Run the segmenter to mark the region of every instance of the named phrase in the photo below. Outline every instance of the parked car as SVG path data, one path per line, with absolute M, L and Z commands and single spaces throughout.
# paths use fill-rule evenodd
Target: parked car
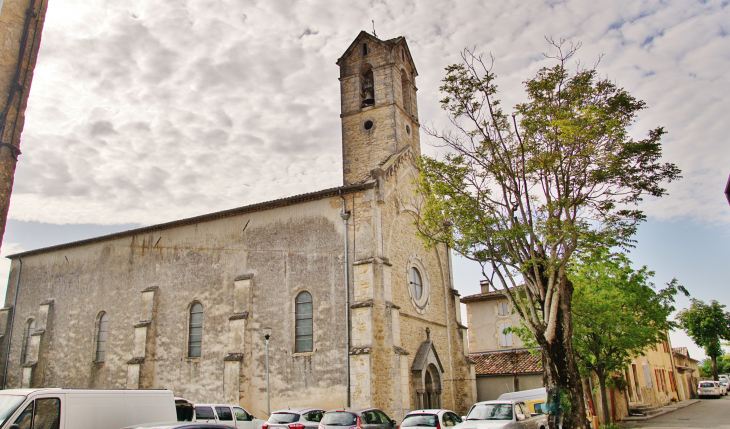
M 716 384 L 717 382 L 721 390 L 721 394 L 724 396 L 727 395 L 728 391 L 728 382 L 724 380 L 716 381 Z
M 207 423 L 188 422 L 184 423 L 178 422 L 172 423 L 156 423 L 130 426 L 123 429 L 235 429 L 235 427 L 231 426 Z
M 267 421 L 263 424 L 262 429 L 314 429 L 318 427 L 325 411 L 317 408 L 295 408 L 291 409 L 281 410 L 272 413 Z
M 713 396 L 720 399 L 721 394 L 721 390 L 718 382 L 710 381 L 700 381 L 698 387 L 698 393 L 697 391 L 699 397 L 706 396 Z
M 422 410 L 417 410 L 409 412 L 403 419 L 398 429 L 403 429 L 422 428 L 426 427 L 439 428 L 456 426 L 457 424 L 462 423 L 462 419 L 455 413 L 453 411 L 440 409 L 426 409 Z
M 46 388 L 44 389 L 9 389 L 0 391 L 0 428 L 7 429 L 13 424 L 22 429 L 31 427 L 33 421 L 35 427 L 62 429 L 117 429 L 122 426 L 164 421 L 174 421 L 176 417 L 173 393 L 168 390 L 105 390 Z
M 350 428 L 354 426 L 360 429 L 391 429 L 397 425 L 396 421 L 391 419 L 381 410 L 374 408 L 367 408 L 365 409 L 342 409 L 327 411 L 324 415 L 319 425 L 319 429 L 342 429 L 343 426 Z
M 457 426 L 457 429 L 480 429 L 484 428 L 495 429 L 505 428 L 526 429 L 548 429 L 547 416 L 540 414 L 532 414 L 524 402 L 511 400 L 496 400 L 480 402 L 473 405 L 468 414 L 465 421 Z
M 532 389 L 502 394 L 496 399 L 501 400 L 511 400 L 524 402 L 530 410 L 530 414 L 547 414 L 547 392 L 545 388 Z
M 264 422 L 256 418 L 241 407 L 224 404 L 195 404 L 194 408 L 195 412 L 194 421 L 199 422 L 204 422 L 228 425 L 234 426 L 238 429 L 260 429 Z

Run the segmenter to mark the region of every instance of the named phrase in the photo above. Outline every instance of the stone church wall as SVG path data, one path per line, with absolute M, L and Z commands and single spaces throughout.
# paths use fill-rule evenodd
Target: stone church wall
M 194 224 L 23 257 L 23 263 L 8 374 L 7 387 L 20 387 L 23 369 L 19 363 L 23 348 L 24 328 L 30 318 L 38 319 L 40 304 L 52 299 L 52 315 L 43 337 L 51 346 L 39 354 L 31 385 L 79 388 L 130 388 L 130 378 L 143 388 L 166 388 L 194 402 L 231 402 L 226 392 L 240 391 L 241 404 L 259 417 L 266 408 L 264 343 L 262 327 L 273 328 L 270 346 L 272 408 L 316 404 L 324 408 L 342 406 L 345 395 L 345 352 L 344 241 L 340 198 L 329 198 L 297 205 Z M 294 354 L 294 298 L 304 289 L 312 294 L 314 310 L 314 352 Z M 188 358 L 188 329 L 190 305 L 199 301 L 204 308 L 202 357 Z M 101 311 L 109 314 L 109 335 L 106 362 L 94 362 L 96 322 Z M 237 387 L 223 386 L 234 375 L 223 375 L 231 352 L 243 353 L 233 365 L 239 365 Z M 244 318 L 244 344 L 229 344 L 230 327 Z M 5 305 L 12 306 L 18 259 L 14 259 Z M 248 277 L 249 290 L 244 297 L 235 293 L 236 278 Z M 149 316 L 144 315 L 144 290 L 153 297 Z M 139 375 L 130 374 L 129 368 L 138 365 Z M 244 309 L 249 314 L 237 313 L 234 308 Z

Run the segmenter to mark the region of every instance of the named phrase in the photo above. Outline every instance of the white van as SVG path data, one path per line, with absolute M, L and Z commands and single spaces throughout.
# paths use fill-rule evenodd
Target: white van
M 260 429 L 265 421 L 257 419 L 240 406 L 223 404 L 194 404 L 195 413 L 194 421 L 199 422 L 203 422 L 234 426 L 238 429 Z
M 545 388 L 539 388 L 502 394 L 497 400 L 508 400 L 521 401 L 525 403 L 533 414 L 546 414 L 547 412 L 546 406 L 547 398 L 547 392 Z
M 158 422 L 176 422 L 175 405 L 172 392 L 168 390 L 92 390 L 49 388 L 47 389 L 12 389 L 0 391 L 0 429 L 30 429 L 33 421 L 32 429 L 117 429 L 136 424 Z

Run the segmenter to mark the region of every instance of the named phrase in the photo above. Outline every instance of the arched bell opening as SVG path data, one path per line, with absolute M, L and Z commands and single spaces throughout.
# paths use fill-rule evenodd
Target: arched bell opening
M 371 64 L 367 64 L 362 68 L 360 77 L 361 85 L 361 107 L 373 106 L 375 104 L 374 87 L 374 78 Z

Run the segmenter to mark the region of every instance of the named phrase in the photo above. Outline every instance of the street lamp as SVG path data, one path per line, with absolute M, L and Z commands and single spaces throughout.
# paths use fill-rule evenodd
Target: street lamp
M 263 329 L 266 346 L 266 380 L 267 402 L 267 416 L 270 416 L 270 404 L 269 381 L 269 340 L 271 336 L 272 328 L 268 327 L 264 327 Z

